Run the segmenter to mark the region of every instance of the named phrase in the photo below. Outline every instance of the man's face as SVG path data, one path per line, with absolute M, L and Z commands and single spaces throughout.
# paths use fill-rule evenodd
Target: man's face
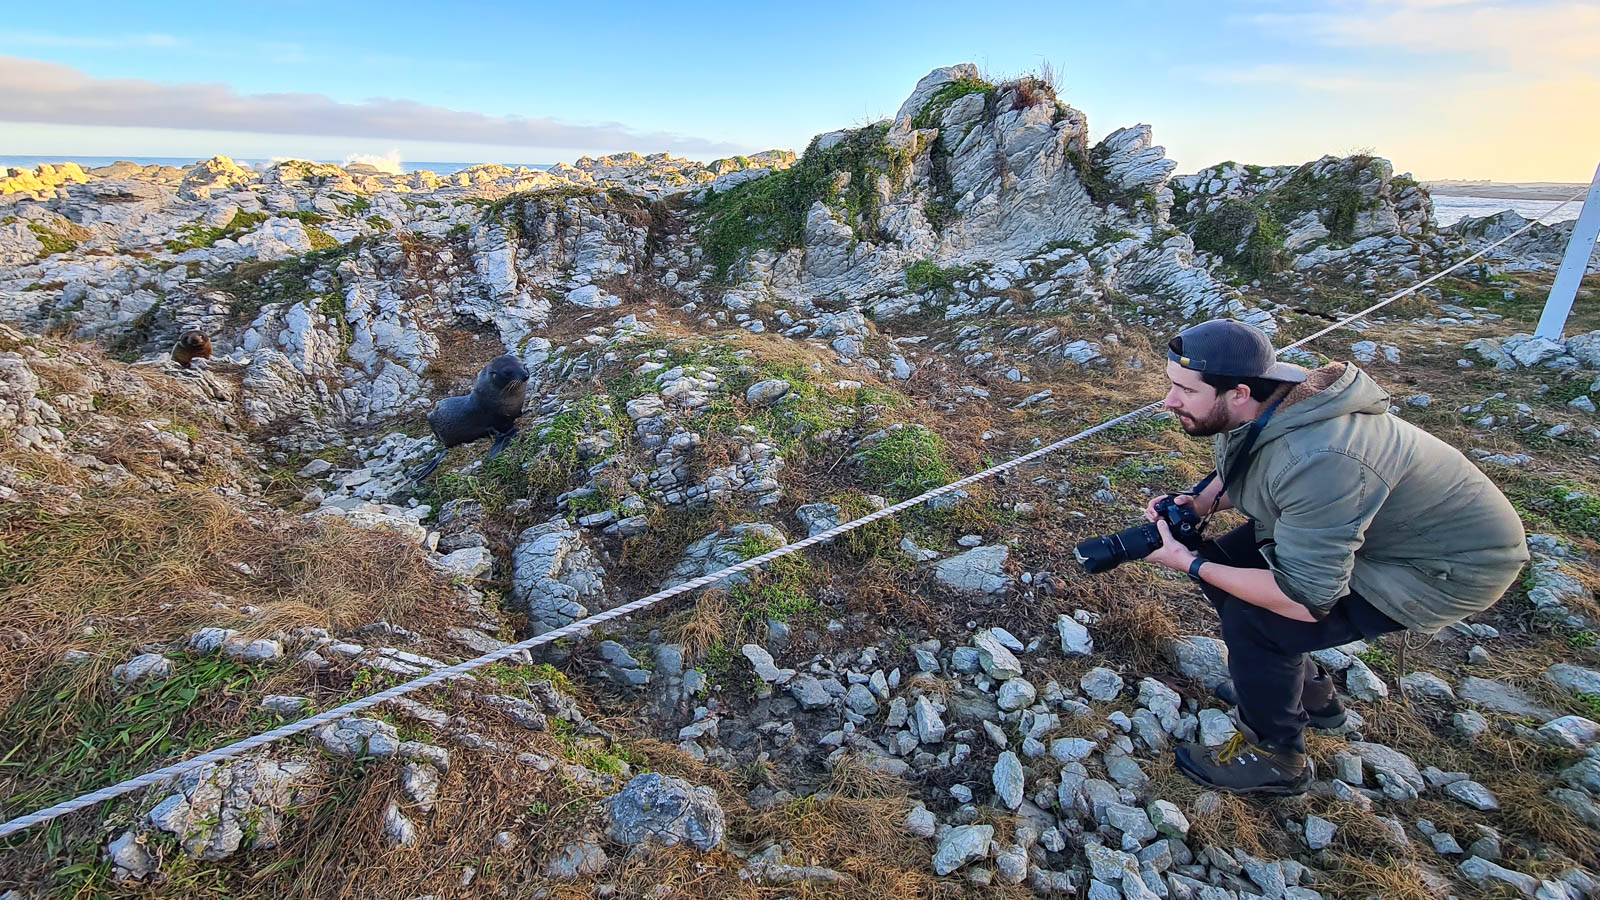
M 1175 415 L 1186 432 L 1193 436 L 1206 437 L 1227 431 L 1233 426 L 1226 401 L 1226 395 L 1204 383 L 1200 374 L 1169 361 L 1167 365 L 1167 374 L 1171 387 L 1164 401 L 1164 406 Z

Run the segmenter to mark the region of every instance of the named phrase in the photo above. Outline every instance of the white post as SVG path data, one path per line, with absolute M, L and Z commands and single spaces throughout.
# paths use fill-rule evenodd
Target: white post
M 1600 165 L 1596 172 L 1573 230 L 1572 236 L 1554 281 L 1535 333 L 1536 337 L 1560 341 L 1564 326 L 1573 304 L 1576 293 L 1600 234 Z

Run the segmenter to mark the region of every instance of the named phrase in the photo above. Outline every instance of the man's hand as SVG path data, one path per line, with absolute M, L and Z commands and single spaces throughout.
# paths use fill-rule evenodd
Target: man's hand
M 1200 516 L 1205 516 L 1208 512 L 1200 508 L 1195 502 L 1196 498 L 1192 495 L 1186 494 L 1165 494 L 1154 497 L 1148 501 L 1145 508 L 1146 521 L 1154 523 L 1159 519 L 1155 509 L 1156 505 L 1163 499 L 1171 496 L 1177 505 L 1190 507 Z
M 1189 565 L 1198 555 L 1177 541 L 1173 536 L 1168 525 L 1162 520 L 1155 520 L 1163 541 L 1162 545 L 1145 558 L 1144 561 L 1169 568 L 1187 574 Z

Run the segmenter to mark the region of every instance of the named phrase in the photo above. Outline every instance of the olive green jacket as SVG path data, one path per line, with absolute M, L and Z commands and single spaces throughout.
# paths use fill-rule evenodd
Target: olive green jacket
M 1233 505 L 1253 520 L 1262 552 L 1282 592 L 1320 618 L 1351 590 L 1406 627 L 1433 632 L 1495 604 L 1529 558 L 1522 521 L 1507 499 L 1479 469 L 1454 448 L 1389 412 L 1390 396 L 1354 365 L 1334 364 L 1312 372 L 1307 381 L 1291 390 L 1261 433 L 1248 471 L 1226 491 Z M 1245 424 L 1215 438 L 1214 454 L 1218 472 L 1227 472 L 1250 429 Z

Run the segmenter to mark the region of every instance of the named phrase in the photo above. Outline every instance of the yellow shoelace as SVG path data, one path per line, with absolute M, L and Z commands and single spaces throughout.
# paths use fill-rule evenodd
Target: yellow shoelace
M 1228 762 L 1247 749 L 1253 750 L 1255 749 L 1246 739 L 1242 733 L 1236 732 L 1218 749 L 1215 759 L 1219 764 Z

